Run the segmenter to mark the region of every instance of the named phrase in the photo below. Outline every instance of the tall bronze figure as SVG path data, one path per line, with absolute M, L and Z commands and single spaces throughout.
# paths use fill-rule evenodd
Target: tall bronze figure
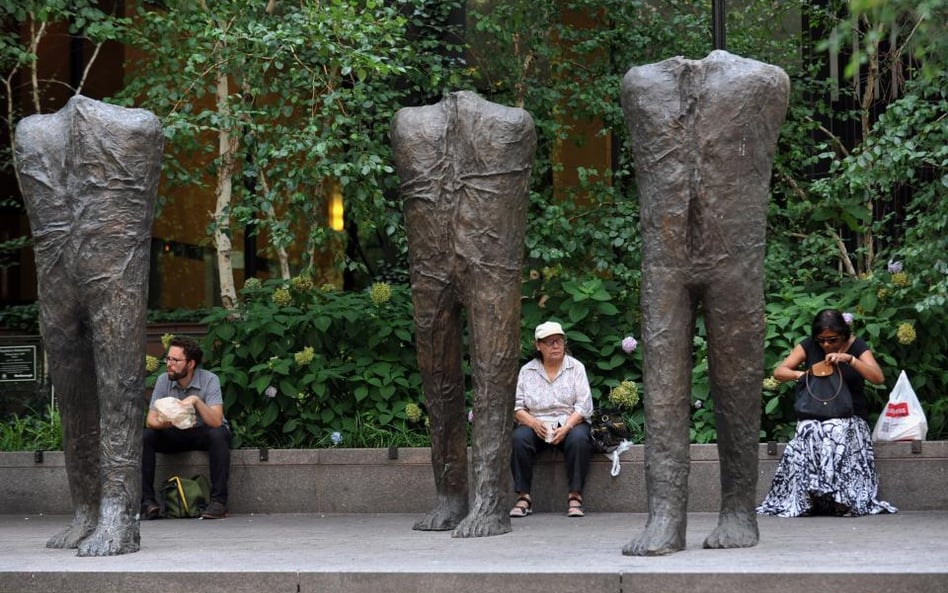
M 693 332 L 699 309 L 708 332 L 710 390 L 713 398 L 721 466 L 721 503 L 718 525 L 703 543 L 706 548 L 750 547 L 759 542 L 755 505 L 765 327 L 763 282 L 766 218 L 772 161 L 788 101 L 789 79 L 780 68 L 716 50 L 700 62 L 679 57 L 629 70 L 623 80 L 621 100 L 632 143 L 639 197 L 643 250 L 642 306 L 643 320 L 646 442 L 645 451 L 648 518 L 645 530 L 622 549 L 625 555 L 661 555 L 685 548 Z
M 432 459 L 437 495 L 436 507 L 413 527 L 418 530 L 453 530 L 453 537 L 475 537 L 501 534 L 511 531 L 507 508 L 513 406 L 520 355 L 520 309 L 522 258 L 529 181 L 536 145 L 533 121 L 528 112 L 491 103 L 468 91 L 451 94 L 435 105 L 401 109 L 393 120 L 391 136 L 404 204 L 408 241 L 418 357 L 431 426 Z M 472 439 L 473 491 L 469 493 L 464 380 L 462 369 L 463 306 L 466 310 L 474 393 Z
M 41 328 L 56 397 L 61 409 L 66 468 L 75 513 L 70 526 L 47 543 L 52 548 L 78 548 L 79 556 L 102 556 L 136 552 L 139 548 L 140 459 L 143 412 L 145 337 L 149 247 L 163 142 L 160 122 L 151 112 L 115 106 L 76 96 L 57 114 L 28 116 L 17 125 L 16 158 L 32 232 L 37 270 Z

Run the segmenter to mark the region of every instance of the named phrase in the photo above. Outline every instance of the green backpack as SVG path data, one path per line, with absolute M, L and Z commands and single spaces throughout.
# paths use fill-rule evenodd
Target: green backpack
M 210 484 L 208 478 L 203 475 L 196 475 L 189 479 L 176 476 L 172 476 L 162 485 L 161 494 L 164 505 L 164 516 L 170 518 L 191 518 L 200 517 L 210 501 Z

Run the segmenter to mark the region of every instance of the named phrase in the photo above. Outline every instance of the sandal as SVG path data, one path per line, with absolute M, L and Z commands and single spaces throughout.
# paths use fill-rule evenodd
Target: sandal
M 584 517 L 584 513 L 581 496 L 571 495 L 568 500 L 568 510 L 567 515 L 570 517 L 577 518 Z
M 508 515 L 511 517 L 524 517 L 530 515 L 532 512 L 532 501 L 528 495 L 521 495 Z

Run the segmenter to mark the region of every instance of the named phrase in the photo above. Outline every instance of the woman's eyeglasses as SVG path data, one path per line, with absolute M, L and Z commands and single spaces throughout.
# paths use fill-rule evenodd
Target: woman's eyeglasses
M 841 336 L 834 336 L 832 337 L 819 337 L 815 338 L 815 341 L 820 344 L 833 344 L 837 343 L 841 340 Z
M 541 339 L 540 342 L 546 346 L 551 347 L 561 345 L 565 343 L 564 338 L 560 337 L 551 337 L 549 338 Z

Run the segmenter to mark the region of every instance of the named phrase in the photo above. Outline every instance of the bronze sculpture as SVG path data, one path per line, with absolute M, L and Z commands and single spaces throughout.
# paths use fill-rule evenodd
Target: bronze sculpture
M 74 508 L 72 524 L 46 544 L 53 548 L 78 548 L 79 556 L 102 556 L 136 552 L 139 548 L 140 469 L 149 247 L 163 143 L 160 121 L 148 111 L 122 108 L 77 95 L 56 114 L 29 116 L 17 124 L 16 161 L 31 226 L 37 269 L 41 327 L 55 393 L 61 409 L 67 475 Z
M 721 468 L 722 497 L 718 525 L 703 543 L 708 549 L 755 546 L 759 539 L 755 506 L 765 323 L 763 280 L 767 205 L 773 154 L 788 102 L 789 78 L 780 68 L 717 50 L 701 61 L 678 57 L 628 70 L 622 85 L 622 105 L 631 138 L 639 197 L 643 249 L 642 310 L 643 316 L 646 486 L 649 512 L 645 530 L 622 549 L 625 555 L 661 555 L 684 549 L 687 517 L 687 478 L 689 470 L 689 424 L 693 334 L 699 307 L 708 331 L 710 384 L 715 410 Z
M 404 205 L 408 239 L 418 358 L 431 425 L 432 460 L 437 496 L 436 507 L 413 526 L 417 530 L 452 530 L 453 537 L 493 536 L 511 531 L 506 505 L 508 491 L 513 405 L 520 354 L 520 291 L 527 191 L 537 141 L 531 116 L 523 110 L 490 103 L 471 92 L 455 92 L 434 105 L 401 109 L 392 122 L 391 137 Z M 464 376 L 462 371 L 463 309 L 466 306 L 473 380 L 472 489 L 468 485 Z

